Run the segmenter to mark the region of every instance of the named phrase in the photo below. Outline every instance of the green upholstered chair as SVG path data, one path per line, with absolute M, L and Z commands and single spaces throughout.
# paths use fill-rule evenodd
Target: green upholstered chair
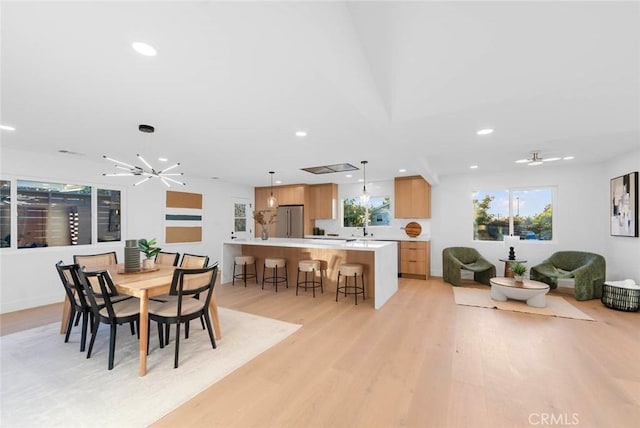
M 586 300 L 600 298 L 602 295 L 603 285 L 605 280 L 606 266 L 605 259 L 600 255 L 588 252 L 574 251 L 560 251 L 552 254 L 550 257 L 539 264 L 530 268 L 530 279 L 540 281 L 549 284 L 551 289 L 557 288 L 558 279 L 573 279 L 575 286 L 575 296 L 576 300 Z
M 482 256 L 476 249 L 468 247 L 451 247 L 443 249 L 443 280 L 457 286 L 461 285 L 461 275 L 460 270 L 462 269 L 474 272 L 474 280 L 483 284 L 490 285 L 489 279 L 496 276 L 496 267 Z

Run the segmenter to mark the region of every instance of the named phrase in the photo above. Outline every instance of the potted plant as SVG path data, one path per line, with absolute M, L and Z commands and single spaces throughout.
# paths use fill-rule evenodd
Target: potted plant
M 138 247 L 141 252 L 145 254 L 146 258 L 143 262 L 143 269 L 153 269 L 155 266 L 155 258 L 162 248 L 156 246 L 158 241 L 155 238 L 150 240 L 142 239 L 138 240 Z
M 527 270 L 527 267 L 523 264 L 519 262 L 516 262 L 511 264 L 511 269 L 514 274 L 515 280 L 517 282 L 521 282 L 523 281 L 523 277 Z

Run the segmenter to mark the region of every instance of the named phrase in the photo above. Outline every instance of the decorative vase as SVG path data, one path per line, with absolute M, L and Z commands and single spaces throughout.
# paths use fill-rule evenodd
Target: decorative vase
M 522 283 L 524 278 L 524 276 L 522 275 L 514 275 L 514 278 L 515 282 L 520 283 Z
M 269 237 L 268 228 L 264 226 L 262 226 L 261 239 L 263 240 L 267 240 Z
M 137 238 L 132 240 L 126 240 L 125 245 L 124 254 L 125 252 L 125 272 L 135 272 L 140 270 L 140 251 L 138 247 L 138 242 Z
M 148 258 L 143 260 L 143 269 L 148 270 L 150 270 L 154 268 L 155 266 L 155 260 L 150 258 Z

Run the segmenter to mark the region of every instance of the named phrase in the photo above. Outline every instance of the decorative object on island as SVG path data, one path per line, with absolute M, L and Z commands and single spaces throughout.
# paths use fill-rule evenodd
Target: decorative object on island
M 611 195 L 610 196 L 611 203 L 610 214 L 610 234 L 613 236 L 639 237 L 638 213 L 639 209 L 638 196 L 638 171 L 611 179 L 610 188 Z
M 138 240 L 138 247 L 140 252 L 144 253 L 146 257 L 143 263 L 143 269 L 147 270 L 155 268 L 155 258 L 162 249 L 156 246 L 157 240 L 154 238 L 150 240 L 142 239 Z
M 125 272 L 136 272 L 140 270 L 140 250 L 138 246 L 138 239 L 133 239 L 131 240 L 126 240 L 124 254 L 125 252 Z
M 135 186 L 139 185 L 153 178 L 159 178 L 167 187 L 171 187 L 169 183 L 170 182 L 181 185 L 186 185 L 186 183 L 178 181 L 169 176 L 182 176 L 184 173 L 166 173 L 180 165 L 180 163 L 176 163 L 169 167 L 159 171 L 156 171 L 140 154 L 136 154 L 137 158 L 145 165 L 147 169 L 139 166 L 135 166 L 103 155 L 103 158 L 116 163 L 115 168 L 126 171 L 125 172 L 115 173 L 103 173 L 103 176 L 133 176 L 144 177 L 133 185 Z M 153 133 L 156 129 L 150 125 L 140 124 L 138 127 L 139 131 L 145 133 Z
M 527 270 L 527 268 L 524 264 L 517 262 L 513 262 L 511 265 L 511 269 L 514 274 L 514 278 L 516 282 L 521 282 L 523 281 L 523 277 Z
M 253 214 L 254 220 L 260 225 L 262 229 L 261 233 L 261 237 L 263 240 L 267 240 L 269 236 L 268 227 L 271 224 L 276 223 L 277 213 L 269 210 L 260 210 L 258 211 L 254 211 Z M 266 214 L 270 214 L 268 220 Z
M 270 177 L 270 184 L 271 182 L 270 189 L 270 195 L 267 201 L 267 204 L 269 208 L 275 208 L 277 202 L 275 197 L 273 194 L 273 177 L 274 171 L 269 171 Z

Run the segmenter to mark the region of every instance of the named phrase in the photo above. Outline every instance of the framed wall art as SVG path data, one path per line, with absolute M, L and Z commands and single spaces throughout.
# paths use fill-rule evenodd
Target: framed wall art
M 636 171 L 611 179 L 610 186 L 610 232 L 612 236 L 639 237 L 638 220 L 638 172 Z

